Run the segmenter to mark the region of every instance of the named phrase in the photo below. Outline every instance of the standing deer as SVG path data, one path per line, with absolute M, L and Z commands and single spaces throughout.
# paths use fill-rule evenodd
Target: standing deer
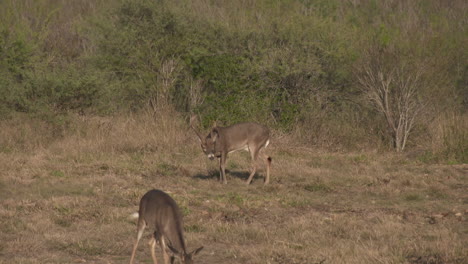
M 198 254 L 204 247 L 201 247 L 187 254 L 183 234 L 183 225 L 181 213 L 175 201 L 169 195 L 162 191 L 153 189 L 147 192 L 140 200 L 139 212 L 132 214 L 132 218 L 138 218 L 137 239 L 133 248 L 130 264 L 133 264 L 134 259 L 138 244 L 141 237 L 146 226 L 149 226 L 154 232 L 149 244 L 151 249 L 151 253 L 154 264 L 157 264 L 155 249 L 156 242 L 158 242 L 162 251 L 165 264 L 168 264 L 169 257 L 166 252 L 166 240 L 168 248 L 172 251 L 171 262 L 174 263 L 174 255 L 179 257 L 184 264 L 193 264 L 192 257 Z
M 227 185 L 227 182 L 225 172 L 225 167 L 227 156 L 230 153 L 240 150 L 244 150 L 249 151 L 252 161 L 252 169 L 246 183 L 250 184 L 255 174 L 257 168 L 256 161 L 260 153 L 265 162 L 266 168 L 266 176 L 264 180 L 265 185 L 269 183 L 270 175 L 271 158 L 265 154 L 260 152 L 262 149 L 267 147 L 270 141 L 270 132 L 268 128 L 257 123 L 249 122 L 238 123 L 227 127 L 219 127 L 215 123 L 210 132 L 204 140 L 193 124 L 193 123 L 197 116 L 191 116 L 190 125 L 200 139 L 202 149 L 211 161 L 216 157 L 219 159 L 220 175 L 220 181 Z

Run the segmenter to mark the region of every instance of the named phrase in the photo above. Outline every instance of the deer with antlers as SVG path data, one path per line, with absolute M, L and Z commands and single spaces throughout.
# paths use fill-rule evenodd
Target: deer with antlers
M 266 166 L 266 175 L 264 181 L 265 186 L 270 180 L 270 174 L 271 158 L 264 153 L 259 153 L 269 145 L 270 141 L 270 132 L 267 127 L 257 123 L 251 122 L 244 122 L 225 127 L 220 127 L 214 124 L 209 133 L 204 139 L 193 125 L 196 116 L 191 116 L 190 125 L 200 140 L 202 149 L 211 161 L 216 157 L 219 161 L 220 173 L 220 181 L 227 185 L 225 170 L 227 155 L 230 153 L 240 150 L 245 150 L 250 153 L 252 161 L 252 169 L 246 183 L 250 184 L 256 172 L 257 167 L 256 163 L 259 154 L 264 161 Z

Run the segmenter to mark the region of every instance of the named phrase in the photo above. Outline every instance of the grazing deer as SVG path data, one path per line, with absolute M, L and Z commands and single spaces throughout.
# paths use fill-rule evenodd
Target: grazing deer
M 183 234 L 183 225 L 181 213 L 175 201 L 169 195 L 162 191 L 153 189 L 147 192 L 141 199 L 138 213 L 132 214 L 132 218 L 138 218 L 137 239 L 133 248 L 130 264 L 133 264 L 134 259 L 138 244 L 145 228 L 147 226 L 154 231 L 153 235 L 149 243 L 151 250 L 152 259 L 154 264 L 157 264 L 155 249 L 156 242 L 158 242 L 162 251 L 165 264 L 168 264 L 168 256 L 166 252 L 166 244 L 172 252 L 171 263 L 174 263 L 174 255 L 180 257 L 183 264 L 193 264 L 192 256 L 197 255 L 203 248 L 203 246 L 187 254 Z
M 250 184 L 256 172 L 256 161 L 260 153 L 266 164 L 266 176 L 264 180 L 265 185 L 269 183 L 270 175 L 271 158 L 265 154 L 260 152 L 262 149 L 267 147 L 270 141 L 270 132 L 268 128 L 257 123 L 249 122 L 238 123 L 227 127 L 219 127 L 215 123 L 210 132 L 204 140 L 193 124 L 193 123 L 197 116 L 191 116 L 190 125 L 200 139 L 202 149 L 211 161 L 216 157 L 219 159 L 220 175 L 220 181 L 227 185 L 227 182 L 225 172 L 225 167 L 227 156 L 230 153 L 240 150 L 245 150 L 250 152 L 252 163 L 252 170 L 246 182 L 248 184 Z

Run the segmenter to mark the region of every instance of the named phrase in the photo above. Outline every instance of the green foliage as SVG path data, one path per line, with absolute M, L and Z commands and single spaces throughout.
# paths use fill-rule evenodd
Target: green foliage
M 33 54 L 34 47 L 28 44 L 28 42 L 19 36 L 16 36 L 11 32 L 5 28 L 0 28 L 0 113 L 4 113 L 11 109 L 18 111 L 24 110 L 24 103 L 23 90 L 25 89 L 23 86 L 24 81 L 32 67 L 32 59 L 30 58 Z
M 305 110 L 300 106 L 310 99 L 310 92 L 317 86 L 332 85 L 346 81 L 349 71 L 339 66 L 350 61 L 346 54 L 345 41 L 336 41 L 336 36 L 319 36 L 322 43 L 313 41 L 312 37 L 323 33 L 306 26 L 308 22 L 315 22 L 317 19 L 302 19 L 299 24 L 273 20 L 272 25 L 266 24 L 266 30 L 254 27 L 250 31 L 220 24 L 212 24 L 187 10 L 174 8 L 169 4 L 158 3 L 158 8 L 151 1 L 125 1 L 121 7 L 115 10 L 116 19 L 110 24 L 101 24 L 102 35 L 98 63 L 103 69 L 113 71 L 120 82 L 126 83 L 116 90 L 114 94 L 133 109 L 146 105 L 148 100 L 155 97 L 163 89 L 159 81 L 162 77 L 161 64 L 169 58 L 175 58 L 181 69 L 176 75 L 177 80 L 169 92 L 174 105 L 180 111 L 193 110 L 201 115 L 205 126 L 214 120 L 218 120 L 230 123 L 247 120 L 272 121 L 285 130 L 291 129 L 297 120 L 297 116 Z M 191 80 L 204 80 L 204 86 L 202 90 L 203 103 L 190 110 L 188 105 L 189 97 L 188 87 Z M 320 26 L 328 30 L 335 29 L 333 23 L 326 23 Z
M 47 51 L 48 36 L 53 34 L 48 32 L 51 28 L 58 9 L 49 7 L 45 2 L 26 5 L 20 0 L 18 5 L 8 2 L 3 12 L 3 22 L 0 27 L 0 113 L 7 114 L 12 111 L 36 114 L 41 113 L 61 113 L 71 110 L 83 111 L 94 105 L 98 97 L 100 78 L 92 68 L 85 68 L 83 64 L 78 62 L 62 61 L 62 58 L 54 59 L 54 51 Z M 30 20 L 17 18 L 29 12 Z

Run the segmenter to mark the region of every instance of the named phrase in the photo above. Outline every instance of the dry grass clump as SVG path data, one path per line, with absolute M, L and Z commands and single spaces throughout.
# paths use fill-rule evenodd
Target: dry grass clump
M 149 189 L 158 188 L 170 193 L 179 204 L 184 214 L 186 237 L 189 250 L 203 244 L 205 248 L 196 259 L 198 263 L 414 263 L 464 263 L 468 257 L 466 226 L 468 209 L 466 192 L 468 167 L 464 165 L 429 165 L 398 155 L 366 152 L 339 154 L 292 146 L 288 138 L 274 139 L 268 151 L 273 158 L 272 183 L 263 187 L 262 169 L 251 186 L 245 186 L 250 160 L 248 153 L 237 153 L 230 155 L 228 166 L 228 185 L 221 185 L 218 180 L 217 162 L 209 162 L 202 154 L 195 136 L 178 116 L 137 114 L 107 118 L 72 117 L 55 138 L 49 124 L 20 119 L 1 122 L 0 181 L 0 263 L 128 263 L 135 236 L 136 223 L 127 217 L 138 208 L 139 199 Z M 138 263 L 149 263 L 151 258 L 147 247 L 140 247 L 137 256 Z

